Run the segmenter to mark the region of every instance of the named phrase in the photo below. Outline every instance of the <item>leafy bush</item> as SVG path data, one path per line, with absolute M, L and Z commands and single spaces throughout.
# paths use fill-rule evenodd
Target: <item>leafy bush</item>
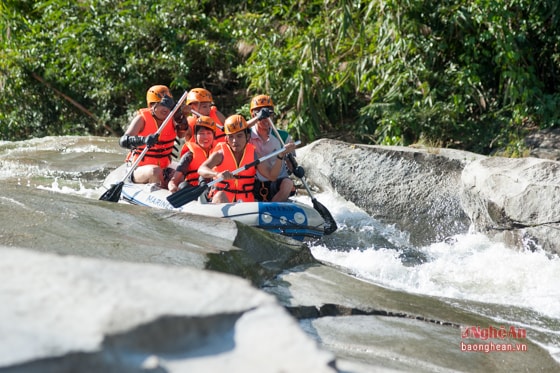
M 558 4 L 552 1 L 449 1 L 444 3 L 429 1 L 345 1 L 313 2 L 310 8 L 277 6 L 271 14 L 263 14 L 252 25 L 260 32 L 243 36 L 256 46 L 248 61 L 236 70 L 249 81 L 249 90 L 271 92 L 286 105 L 288 121 L 299 135 L 310 140 L 324 136 L 340 136 L 345 139 L 383 144 L 409 145 L 423 138 L 447 146 L 484 152 L 517 143 L 527 130 L 536 127 L 546 128 L 559 125 L 557 86 L 560 78 Z
M 218 90 L 233 81 L 231 67 L 238 63 L 237 54 L 232 52 L 235 42 L 231 37 L 229 22 L 223 22 L 201 12 L 198 1 L 161 2 L 157 1 L 108 1 L 104 0 L 79 2 L 58 0 L 39 2 L 20 2 L 8 5 L 11 13 L 3 28 L 9 35 L 3 42 L 5 46 L 1 61 L 3 99 L 1 103 L 2 135 L 6 138 L 27 138 L 33 136 L 74 134 L 88 134 L 99 135 L 120 133 L 136 109 L 145 105 L 145 92 L 151 85 L 166 84 L 179 96 L 192 84 Z
M 277 124 L 287 127 L 294 137 L 308 142 L 323 136 L 357 142 L 406 145 L 422 142 L 486 153 L 498 150 L 511 155 L 523 155 L 522 139 L 529 130 L 559 126 L 560 95 L 559 2 L 548 0 L 485 1 L 370 0 L 248 1 L 181 0 L 172 2 L 145 0 L 114 1 L 94 0 L 76 2 L 55 0 L 47 1 L 7 1 L 0 5 L 1 52 L 0 65 L 0 127 L 3 139 L 23 139 L 36 136 L 72 134 L 120 134 L 135 110 L 144 105 L 145 89 L 154 84 L 168 84 L 176 95 L 197 85 L 211 89 L 223 113 L 246 112 L 249 96 L 261 93 L 271 94 L 280 114 Z

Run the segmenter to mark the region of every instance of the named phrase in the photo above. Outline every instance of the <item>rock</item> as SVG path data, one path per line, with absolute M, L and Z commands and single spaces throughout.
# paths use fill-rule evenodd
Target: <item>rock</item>
M 324 348 L 336 353 L 338 367 L 355 372 L 388 371 L 425 372 L 452 371 L 555 371 L 559 368 L 556 362 L 545 349 L 527 339 L 496 339 L 483 341 L 463 338 L 462 331 L 471 326 L 488 327 L 492 325 L 500 329 L 491 318 L 464 311 L 476 307 L 471 301 L 465 306 L 455 299 L 449 302 L 444 299 L 416 295 L 380 287 L 344 274 L 333 268 L 322 266 L 301 266 L 298 270 L 282 274 L 268 284 L 265 290 L 274 295 L 299 319 L 304 330 L 315 338 Z M 503 353 L 467 353 L 461 350 L 461 343 L 522 343 L 527 345 L 527 352 L 509 353 L 506 360 Z M 535 336 L 538 331 L 530 330 L 527 335 Z M 485 305 L 482 312 L 493 312 Z
M 0 218 L 4 223 L 0 229 L 1 242 L 9 245 L 66 255 L 75 255 L 133 262 L 186 266 L 202 269 L 208 268 L 242 276 L 257 285 L 285 269 L 298 264 L 315 262 L 308 248 L 300 242 L 286 237 L 273 234 L 226 219 L 218 219 L 171 211 L 82 198 L 78 196 L 51 192 L 34 188 L 22 188 L 17 186 L 3 185 L 3 200 Z M 259 250 L 264 246 L 268 250 Z M 40 238 L 35 234 L 40 231 Z
M 394 224 L 401 230 L 410 234 L 410 240 L 413 245 L 420 246 L 442 240 L 451 235 L 467 232 L 470 225 L 469 217 L 463 211 L 457 190 L 464 165 L 473 160 L 482 157 L 476 154 L 445 149 L 416 149 L 401 147 L 370 146 L 351 144 L 333 140 L 319 140 L 303 148 L 298 158 L 313 184 L 329 190 L 333 190 L 347 200 L 351 201 L 373 217 L 387 224 Z
M 317 186 L 334 191 L 382 222 L 392 224 L 410 235 L 411 244 L 419 246 L 441 241 L 450 236 L 467 232 L 471 229 L 485 233 L 514 247 L 534 249 L 538 246 L 551 253 L 560 253 L 560 162 L 533 158 L 514 159 L 484 156 L 462 151 L 446 149 L 417 149 L 398 147 L 356 145 L 333 140 L 319 140 L 300 150 L 299 163 L 305 167 L 310 182 Z
M 0 370 L 8 369 L 12 372 L 138 372 L 142 371 L 169 372 L 334 372 L 332 354 L 318 349 L 317 344 L 303 332 L 295 321 L 273 297 L 252 287 L 248 281 L 228 275 L 186 267 L 120 262 L 72 256 L 63 256 L 0 246 L 2 257 L 0 264 L 0 343 Z
M 560 162 L 531 158 L 516 159 L 492 157 L 473 162 L 466 166 L 462 175 L 461 197 L 463 208 L 472 221 L 476 230 L 500 238 L 518 247 L 527 247 L 533 249 L 539 246 L 547 251 L 560 254 L 560 184 Z
M 351 371 L 356 373 L 373 371 L 528 370 L 557 371 L 558 365 L 542 347 L 551 343 L 533 328 L 527 341 L 529 352 L 518 354 L 471 354 L 459 352 L 460 330 L 463 325 L 488 325 L 492 318 L 498 305 L 413 295 L 378 287 L 317 263 L 303 244 L 223 219 L 213 219 L 99 201 L 4 183 L 0 214 L 3 223 L 0 232 L 2 245 L 27 248 L 27 252 L 0 246 L 4 258 L 0 263 L 0 338 L 4 346 L 17 346 L 18 352 L 7 349 L 0 354 L 0 369 L 12 372 L 116 371 L 169 371 L 296 372 Z M 472 218 L 462 207 L 462 174 L 468 165 L 487 157 L 444 149 L 416 149 L 397 147 L 373 147 L 323 140 L 304 148 L 300 157 L 311 183 L 349 196 L 366 205 L 366 211 L 411 232 L 411 240 L 419 245 L 469 230 Z M 249 286 L 252 282 L 274 295 L 300 322 L 300 329 L 274 299 Z M 516 321 L 517 307 L 504 306 Z M 246 279 L 236 279 L 213 271 L 227 272 Z M 301 328 L 316 340 L 320 347 L 301 333 Z M 346 172 L 347 182 L 337 172 Z
M 533 157 L 541 158 L 551 160 L 560 161 L 560 127 L 555 129 L 551 129 L 541 130 L 531 134 L 525 138 L 525 144 L 531 149 L 530 154 Z
M 333 372 L 333 355 L 318 350 L 314 341 L 306 337 L 297 324 L 273 298 L 250 286 L 260 284 L 286 269 L 302 263 L 316 263 L 305 245 L 289 238 L 272 234 L 226 219 L 209 218 L 176 212 L 102 201 L 4 183 L 0 214 L 3 223 L 0 232 L 2 259 L 0 266 L 0 340 L 4 347 L 0 355 L 0 370 L 7 369 L 12 372 L 54 372 L 99 371 L 110 372 L 167 371 L 171 372 L 200 371 L 264 372 L 279 369 L 289 372 L 310 371 Z M 228 275 L 219 275 L 216 270 L 246 278 L 242 280 Z M 14 250 L 6 246 L 26 249 Z

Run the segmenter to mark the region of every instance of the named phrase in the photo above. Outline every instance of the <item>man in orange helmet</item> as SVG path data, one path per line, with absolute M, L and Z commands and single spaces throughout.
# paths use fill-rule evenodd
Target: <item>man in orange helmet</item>
M 175 105 L 174 101 L 168 87 L 164 85 L 156 85 L 149 88 L 146 96 L 147 108 L 140 109 L 129 125 L 125 133 L 120 139 L 119 143 L 121 147 L 131 150 L 124 161 L 132 165 L 147 145 L 148 150 L 132 174 L 132 181 L 136 183 L 158 183 L 162 186 L 166 187 L 166 181 L 164 177 L 164 170 L 172 163 L 170 158 L 176 134 L 175 126 L 171 123 L 167 125 L 157 137 L 156 132 L 163 123 Z
M 199 113 L 188 118 L 191 129 L 193 131 L 198 114 L 211 117 L 216 125 L 216 142 L 225 141 L 225 135 L 222 129 L 226 118 L 217 108 L 214 104 L 212 94 L 207 90 L 203 88 L 193 88 L 187 93 L 186 104 L 193 112 Z M 194 139 L 190 140 L 194 142 Z
M 261 162 L 256 167 L 251 167 L 233 176 L 232 171 L 250 163 L 258 159 L 254 146 L 249 143 L 250 135 L 250 126 L 241 115 L 236 114 L 227 118 L 224 124 L 224 129 L 227 141 L 218 143 L 214 151 L 206 161 L 199 167 L 198 172 L 200 176 L 210 179 L 224 178 L 222 182 L 215 184 L 209 194 L 213 203 L 242 202 L 251 202 L 255 201 L 253 190 L 255 182 L 256 169 L 268 179 L 275 180 L 280 170 L 280 162 L 271 167 L 265 162 Z M 291 143 L 282 154 L 295 150 L 295 144 Z
M 225 141 L 225 136 L 222 129 L 225 117 L 217 108 L 213 102 L 212 94 L 207 90 L 203 88 L 193 88 L 187 93 L 186 104 L 182 107 L 182 111 L 188 122 L 188 127 L 185 132 L 179 133 L 176 139 L 173 152 L 173 158 L 177 160 L 180 156 L 180 153 L 186 141 L 196 142 L 194 134 L 194 126 L 199 115 L 207 116 L 211 117 L 216 125 L 215 136 L 215 142 Z
M 272 131 L 272 124 L 269 118 L 274 114 L 274 104 L 270 96 L 261 94 L 254 97 L 250 103 L 250 108 L 251 116 L 258 119 L 257 123 L 251 130 L 251 134 L 250 143 L 254 145 L 258 156 L 261 157 L 283 147 L 284 142 L 287 144 L 293 143 L 287 132 L 283 131 L 286 137 L 285 139 L 278 139 Z M 280 163 L 280 173 L 274 181 L 257 171 L 256 177 L 255 196 L 259 201 L 286 202 L 289 197 L 295 194 L 295 189 L 293 180 L 288 176 L 292 169 L 291 163 L 287 162 L 281 157 L 266 160 L 271 168 Z

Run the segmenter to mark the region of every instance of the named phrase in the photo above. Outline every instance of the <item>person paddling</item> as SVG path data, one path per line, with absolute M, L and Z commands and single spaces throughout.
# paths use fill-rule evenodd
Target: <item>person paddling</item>
M 257 123 L 251 130 L 251 134 L 250 143 L 254 145 L 258 156 L 261 157 L 283 147 L 283 141 L 287 144 L 293 143 L 290 136 L 286 133 L 286 139 L 282 141 L 273 135 L 269 117 L 274 115 L 274 104 L 270 96 L 261 94 L 253 97 L 250 103 L 250 113 L 253 118 L 260 118 Z M 280 172 L 276 180 L 271 180 L 258 171 L 256 176 L 255 193 L 256 200 L 265 201 L 282 202 L 287 201 L 289 197 L 295 194 L 295 189 L 293 180 L 288 176 L 292 169 L 291 163 L 287 162 L 282 158 L 279 159 L 273 158 L 266 161 L 271 168 L 277 163 L 281 164 Z
M 167 86 L 163 85 L 155 85 L 148 89 L 146 97 L 148 107 L 139 110 L 137 114 L 132 120 L 124 134 L 119 141 L 120 146 L 131 150 L 124 161 L 131 166 L 147 145 L 148 150 L 132 174 L 130 179 L 135 183 L 157 183 L 166 188 L 164 172 L 171 163 L 170 157 L 176 135 L 175 125 L 167 125 L 157 137 L 156 132 L 173 109 L 175 105 L 173 98 Z
M 237 169 L 258 159 L 254 146 L 249 143 L 250 133 L 250 128 L 243 116 L 236 114 L 227 118 L 224 124 L 224 131 L 226 135 L 226 142 L 217 143 L 214 151 L 206 161 L 199 167 L 198 172 L 200 176 L 210 179 L 224 178 L 210 190 L 209 196 L 213 203 L 244 202 L 254 202 L 255 198 L 253 193 L 256 170 L 269 179 L 275 181 L 280 171 L 281 165 L 278 161 L 272 168 L 268 163 L 259 163 L 256 167 L 251 167 L 233 176 L 231 170 Z M 295 150 L 295 144 L 291 143 L 287 145 L 285 150 L 278 157 Z
M 194 134 L 195 142 L 187 141 L 184 145 L 181 151 L 181 157 L 176 169 L 176 171 L 169 183 L 168 188 L 172 193 L 177 191 L 185 181 L 188 185 L 195 186 L 199 186 L 199 179 L 198 168 L 208 158 L 214 147 L 214 142 L 216 129 L 216 125 L 213 119 L 208 116 L 202 116 L 196 119 L 194 126 Z

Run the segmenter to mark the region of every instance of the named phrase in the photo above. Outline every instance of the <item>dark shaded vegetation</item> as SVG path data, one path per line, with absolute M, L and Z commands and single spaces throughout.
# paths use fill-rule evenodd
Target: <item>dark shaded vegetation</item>
M 523 151 L 523 137 L 532 130 L 560 127 L 560 10 L 557 0 L 444 1 L 318 1 L 204 1 L 182 0 L 167 2 L 144 0 L 114 1 L 94 0 L 74 1 L 55 0 L 49 1 L 5 1 L 0 4 L 0 140 L 19 140 L 50 135 L 120 135 L 137 109 L 145 105 L 145 90 L 153 84 L 168 84 L 176 97 L 195 86 L 210 89 L 220 110 L 227 115 L 239 112 L 246 114 L 250 96 L 264 92 L 273 96 L 280 115 L 274 120 L 304 142 L 324 137 L 364 143 L 408 145 L 418 143 L 462 149 L 487 154 L 500 149 L 510 156 L 519 156 Z

